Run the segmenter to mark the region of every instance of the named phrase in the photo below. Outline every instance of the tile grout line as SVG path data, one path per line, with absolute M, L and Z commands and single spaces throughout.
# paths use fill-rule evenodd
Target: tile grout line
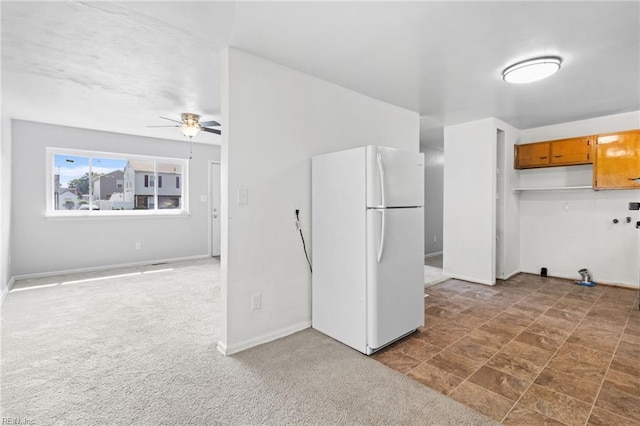
M 496 315 L 486 320 L 482 323 L 476 327 L 472 329 L 464 335 L 450 344 L 443 348 L 438 352 L 434 355 L 428 359 L 422 362 L 418 365 L 410 370 L 406 373 L 404 374 L 406 375 L 411 371 L 416 368 L 417 368 L 430 360 L 444 351 L 449 347 L 452 346 L 465 337 L 470 333 L 475 330 L 479 328 L 503 313 L 509 308 L 513 306 L 521 301 L 532 293 L 538 290 L 539 289 L 535 289 L 535 290 L 510 305 L 509 305 L 501 311 Z M 493 356 L 490 358 L 477 369 L 473 371 L 470 375 L 466 378 L 462 378 L 452 373 L 446 372 L 462 380 L 463 381 L 450 390 L 445 396 L 449 397 L 456 389 L 466 381 L 468 377 L 469 377 L 479 370 L 483 366 L 487 363 L 489 359 L 493 358 Z M 450 296 L 446 299 L 450 299 L 452 297 L 456 297 L 454 296 Z M 460 314 L 463 312 L 461 311 L 454 315 Z M 457 297 L 460 294 L 456 294 Z M 474 316 L 472 315 L 468 315 L 472 317 Z M 440 303 L 442 302 L 437 302 Z M 468 314 L 463 314 L 466 315 Z
M 438 346 L 434 345 L 431 345 L 440 349 L 440 350 L 432 356 L 425 360 L 421 362 L 413 368 L 408 371 L 405 375 L 408 375 L 408 373 L 426 363 L 431 359 L 438 355 L 444 351 L 449 347 L 453 345 L 467 336 L 470 332 L 475 330 L 483 325 L 489 321 L 485 321 L 485 322 L 474 328 L 458 339 L 454 341 L 442 349 Z M 464 381 L 465 379 L 461 378 L 455 374 L 446 372 Z M 463 313 L 460 311 L 451 316 L 453 316 Z M 444 322 L 448 318 L 446 318 L 441 321 L 439 321 L 440 323 Z M 452 389 L 452 393 L 457 387 L 457 386 Z M 451 296 L 446 299 L 448 299 L 456 296 Z M 432 327 L 426 327 L 427 330 Z M 449 396 L 450 392 L 449 393 L 444 396 Z M 434 324 L 435 326 L 438 322 Z M 425 343 L 429 343 L 424 341 L 423 341 Z
M 522 398 L 531 387 L 539 376 L 548 366 L 551 361 L 557 354 L 562 346 L 564 346 L 580 325 L 583 324 L 588 315 L 595 307 L 598 302 L 601 301 L 606 292 L 606 288 L 593 300 L 587 310 L 565 338 L 561 341 L 560 345 L 541 369 L 539 373 L 534 377 L 529 385 L 507 413 L 501 420 L 502 423 L 513 411 L 516 405 L 520 402 Z M 627 317 L 608 365 L 604 371 L 604 375 L 590 408 L 585 425 L 589 420 L 595 407 L 595 404 L 598 398 L 616 352 L 623 339 L 624 331 L 629 324 L 631 320 L 632 309 L 628 309 Z M 526 298 L 533 295 L 550 284 L 546 284 L 541 287 L 534 289 L 522 297 L 501 309 L 499 313 L 490 318 L 471 330 L 461 337 L 436 353 L 434 356 L 438 355 L 448 348 L 454 345 L 470 333 L 491 321 Z M 453 373 L 449 373 L 462 380 L 462 382 L 451 390 L 446 396 L 450 395 L 480 369 L 484 366 L 500 352 L 501 348 L 492 356 L 482 363 L 482 365 L 478 368 L 465 379 L 463 379 Z M 547 308 L 536 317 L 531 323 L 536 321 L 554 307 L 557 302 Z M 482 390 L 494 395 L 509 399 L 495 392 L 480 386 Z M 503 347 L 515 340 L 515 338 L 528 328 L 530 324 L 520 332 L 513 338 L 503 346 Z M 584 401 L 562 392 L 556 391 L 561 394 L 582 402 Z M 573 293 L 570 289 L 564 292 L 561 298 Z M 456 296 L 449 296 L 443 301 L 437 303 L 438 305 Z M 547 417 L 547 415 L 534 409 L 533 410 Z M 490 299 L 484 299 L 486 303 L 491 303 Z M 421 365 L 434 357 L 431 357 L 420 364 Z M 453 315 L 462 314 L 461 310 Z M 447 322 L 445 317 L 441 322 Z M 549 389 L 548 387 L 540 385 L 539 386 Z M 620 417 L 628 419 L 625 415 Z
M 534 289 L 508 305 L 504 306 L 497 314 L 484 321 L 476 327 L 470 330 L 458 339 L 448 345 L 444 348 L 440 348 L 438 352 L 404 374 L 408 374 L 414 369 L 426 363 L 431 359 L 454 345 L 465 337 L 470 333 L 478 329 L 489 322 L 495 319 L 509 309 L 548 286 L 548 283 L 540 287 Z M 568 339 L 583 322 L 587 315 L 595 306 L 597 302 L 601 299 L 605 292 L 604 290 L 591 304 L 577 323 L 570 331 L 568 335 L 561 341 L 560 345 L 553 353 L 547 362 L 541 368 L 539 373 L 534 377 L 529 385 L 515 402 L 505 416 L 502 418 L 501 423 L 512 413 L 514 408 L 520 401 L 540 374 L 548 365 Z M 492 359 L 507 345 L 513 341 L 523 332 L 527 330 L 530 325 L 546 314 L 549 310 L 554 308 L 557 301 L 554 304 L 548 307 L 543 311 L 527 326 L 498 350 L 497 352 L 485 361 L 466 378 L 464 379 L 452 373 L 448 373 L 455 377 L 463 381 L 446 394 L 448 397 L 472 376 Z M 509 399 L 495 392 L 480 386 L 482 390 L 503 398 Z M 460 294 L 447 296 L 445 300 L 437 302 L 436 305 L 446 302 L 453 297 L 459 296 Z M 587 422 L 595 405 L 598 395 L 591 405 L 591 410 L 588 415 Z M 570 290 L 566 290 L 560 298 L 564 297 L 573 292 Z M 482 302 L 491 303 L 491 298 L 480 300 Z M 439 318 L 439 323 L 443 323 L 446 322 L 447 318 Z M 454 312 L 452 316 L 462 314 L 463 311 Z M 629 313 L 625 326 L 625 328 L 630 319 L 630 315 Z M 622 339 L 622 333 L 617 343 L 619 345 Z M 611 364 L 613 357 L 612 355 L 609 365 Z M 605 377 L 608 370 L 608 366 L 605 372 Z M 469 299 L 474 301 L 478 301 L 478 299 Z M 505 293 L 504 291 L 500 291 L 500 293 Z M 546 414 L 540 413 L 546 417 Z M 564 393 L 560 392 L 560 394 L 565 395 Z M 480 304 L 474 306 L 482 306 Z M 447 308 L 440 306 L 444 309 Z M 535 408 L 534 411 L 538 412 Z M 572 398 L 570 395 L 566 395 Z M 601 385 L 604 381 L 604 378 Z
M 506 419 L 523 397 L 528 391 L 535 382 L 535 381 L 545 369 L 551 361 L 557 354 L 560 349 L 565 344 L 568 339 L 575 331 L 586 317 L 587 315 L 595 305 L 595 304 L 604 293 L 604 291 L 592 304 L 588 311 L 584 315 L 576 325 L 562 342 L 545 364 L 540 370 L 520 396 L 516 402 L 509 411 L 503 418 L 500 422 L 501 423 Z M 546 417 L 552 418 L 534 409 L 532 410 Z M 561 297 L 563 297 L 570 293 L 569 291 Z M 545 313 L 555 305 L 550 306 Z M 552 419 L 558 421 L 560 420 Z
M 614 358 L 619 346 L 621 342 L 625 331 L 629 323 L 631 316 L 631 308 L 627 315 L 627 319 L 626 319 L 624 328 L 623 328 L 615 348 L 611 356 L 611 358 L 607 367 L 604 375 L 599 386 L 598 391 L 595 396 L 592 406 L 584 426 L 588 425 L 589 418 L 590 418 L 592 414 L 601 391 Z M 613 413 L 619 415 L 624 418 L 628 418 L 625 416 L 623 416 L 617 413 Z
M 499 353 L 503 349 L 501 348 L 494 354 L 483 363 L 466 378 L 459 384 L 452 389 L 447 395 L 447 396 L 451 395 L 454 391 L 464 383 L 472 376 L 477 372 Z M 492 317 L 476 328 L 471 331 L 476 330 L 490 321 L 498 317 L 508 309 L 512 307 L 528 297 L 539 289 L 535 289 L 535 290 L 523 297 L 518 300 L 505 308 L 496 315 Z M 505 344 L 503 347 L 505 346 L 515 339 L 521 332 L 520 332 Z M 491 392 L 501 397 L 507 398 L 490 390 L 483 387 L 484 390 Z M 468 333 L 459 339 L 460 340 L 468 335 Z M 507 414 L 510 412 L 513 407 L 512 407 Z M 542 316 L 543 314 L 539 315 Z

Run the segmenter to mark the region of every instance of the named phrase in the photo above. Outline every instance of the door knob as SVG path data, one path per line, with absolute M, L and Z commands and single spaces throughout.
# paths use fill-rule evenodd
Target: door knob
M 640 229 L 640 221 L 637 221 L 636 224 L 635 228 L 636 227 L 638 229 Z

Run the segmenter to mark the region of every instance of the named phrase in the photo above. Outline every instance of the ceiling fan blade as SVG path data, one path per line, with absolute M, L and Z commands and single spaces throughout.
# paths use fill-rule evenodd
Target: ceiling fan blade
M 221 131 L 217 129 L 212 129 L 203 127 L 202 126 L 200 130 L 207 132 L 208 132 L 216 134 L 221 135 Z
M 221 124 L 216 121 L 210 120 L 211 121 L 200 122 L 199 124 L 204 127 L 214 127 L 221 126 Z
M 182 123 L 184 122 L 180 121 L 173 119 L 165 117 L 160 116 L 159 118 L 167 120 L 181 124 L 184 124 Z
M 150 125 L 152 126 L 147 126 L 148 128 L 157 127 L 181 127 L 177 125 Z

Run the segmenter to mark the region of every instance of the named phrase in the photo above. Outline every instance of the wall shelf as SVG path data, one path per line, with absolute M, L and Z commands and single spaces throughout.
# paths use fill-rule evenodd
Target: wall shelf
M 588 189 L 593 189 L 592 185 L 586 185 L 582 186 L 577 186 L 555 187 L 541 187 L 519 188 L 513 188 L 512 190 L 513 192 L 534 191 L 546 191 L 565 190 Z

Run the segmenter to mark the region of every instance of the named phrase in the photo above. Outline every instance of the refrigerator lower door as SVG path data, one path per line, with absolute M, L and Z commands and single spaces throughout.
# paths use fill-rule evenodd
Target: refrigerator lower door
M 424 261 L 423 257 L 424 243 L 424 214 L 422 208 L 399 208 L 395 209 L 367 209 L 367 346 L 370 353 L 413 331 L 424 324 Z

